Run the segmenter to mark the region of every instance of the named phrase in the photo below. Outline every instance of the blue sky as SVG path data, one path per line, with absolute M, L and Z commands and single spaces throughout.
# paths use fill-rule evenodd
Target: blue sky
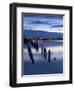
M 51 29 L 58 28 L 63 28 L 63 15 L 51 15 L 47 16 L 43 15 L 39 16 L 40 15 L 24 15 L 23 18 L 23 29 L 26 30 L 49 30 L 51 27 Z

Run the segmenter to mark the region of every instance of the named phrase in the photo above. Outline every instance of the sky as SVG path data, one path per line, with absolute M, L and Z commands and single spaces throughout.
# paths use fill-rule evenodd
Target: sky
M 23 29 L 26 30 L 39 30 L 46 31 L 51 32 L 49 31 L 54 32 L 54 31 L 57 32 L 63 32 L 63 15 L 48 15 L 50 16 L 42 15 L 35 15 L 31 14 L 33 15 L 23 15 Z

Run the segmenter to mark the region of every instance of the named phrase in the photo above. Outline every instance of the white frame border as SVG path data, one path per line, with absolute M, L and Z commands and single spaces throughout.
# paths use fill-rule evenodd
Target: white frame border
M 27 7 L 29 8 L 25 7 L 24 8 L 22 7 L 18 7 L 17 10 L 17 15 L 16 13 L 17 17 L 17 22 L 16 20 L 17 26 L 17 56 L 16 54 L 17 58 L 17 64 L 16 62 L 17 66 L 16 64 L 17 68 L 17 71 L 16 69 L 17 73 L 17 83 L 26 83 L 39 82 L 43 82 L 50 81 L 48 82 L 57 81 L 62 81 L 69 80 L 69 10 L 63 10 L 57 9 L 59 10 L 53 9 L 49 9 L 35 8 L 31 8 Z M 64 52 L 65 50 L 64 55 L 64 61 L 65 59 L 64 65 L 65 71 L 64 69 L 64 74 L 58 74 L 54 75 L 56 74 L 41 75 L 26 76 L 23 76 L 22 78 L 21 73 L 21 64 L 22 66 L 21 58 L 22 54 L 21 56 L 21 46 L 22 38 L 21 34 L 22 36 L 21 31 L 21 24 L 22 26 L 21 22 L 22 24 L 21 20 L 22 22 L 21 18 L 21 14 L 22 12 L 27 13 L 42 13 L 40 14 L 44 13 L 43 14 L 48 12 L 48 14 L 52 14 L 50 13 L 55 14 L 64 14 L 65 16 L 64 25 L 65 23 L 64 31 L 65 29 L 64 34 Z

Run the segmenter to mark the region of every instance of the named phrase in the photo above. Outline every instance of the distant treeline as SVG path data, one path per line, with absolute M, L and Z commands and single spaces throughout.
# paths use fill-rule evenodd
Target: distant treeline
M 32 40 L 43 40 L 41 41 L 45 40 L 49 41 L 56 40 L 63 40 L 63 38 L 59 38 L 61 37 L 57 38 L 25 38 L 23 39 Z

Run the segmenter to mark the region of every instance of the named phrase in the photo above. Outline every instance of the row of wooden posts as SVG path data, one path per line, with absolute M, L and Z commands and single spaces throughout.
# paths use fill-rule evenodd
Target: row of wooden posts
M 47 51 L 45 47 L 42 47 L 41 50 L 41 55 L 44 56 L 45 59 L 47 59 Z M 51 51 L 49 49 L 48 54 L 48 62 L 50 62 L 51 58 Z
M 51 62 L 51 50 L 48 50 L 48 53 L 45 47 L 41 47 L 41 56 L 42 54 L 45 58 L 46 59 L 49 61 L 47 62 Z M 55 60 L 56 60 L 55 56 L 54 59 Z M 48 55 L 47 56 L 47 54 L 48 54 Z

